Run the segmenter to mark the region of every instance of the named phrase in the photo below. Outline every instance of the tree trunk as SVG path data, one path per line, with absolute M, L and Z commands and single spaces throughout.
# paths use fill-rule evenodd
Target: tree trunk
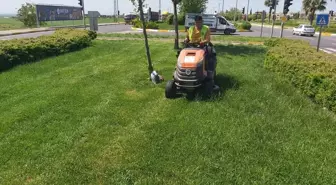
M 179 38 L 178 25 L 177 10 L 177 5 L 175 1 L 174 4 L 174 17 L 175 31 L 175 35 L 176 35 L 174 48 L 177 49 L 179 49 Z
M 315 12 L 312 12 L 309 16 L 310 25 L 313 25 L 314 18 L 315 14 Z
M 270 7 L 269 12 L 269 16 L 268 21 L 270 24 L 271 20 L 272 12 L 272 7 Z
M 153 68 L 151 60 L 150 52 L 149 47 L 147 34 L 146 29 L 146 24 L 144 19 L 143 4 L 143 0 L 138 0 L 139 6 L 140 16 L 143 26 L 143 33 L 145 41 L 145 45 L 147 57 L 148 63 L 148 68 L 149 76 L 151 76 L 152 71 L 153 73 Z

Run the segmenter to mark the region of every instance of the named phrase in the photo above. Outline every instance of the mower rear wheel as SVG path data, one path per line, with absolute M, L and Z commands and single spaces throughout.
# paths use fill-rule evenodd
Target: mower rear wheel
M 168 81 L 166 85 L 165 94 L 166 98 L 171 99 L 176 97 L 176 88 L 177 90 L 176 85 L 174 81 L 175 80 L 171 80 L 169 81 Z

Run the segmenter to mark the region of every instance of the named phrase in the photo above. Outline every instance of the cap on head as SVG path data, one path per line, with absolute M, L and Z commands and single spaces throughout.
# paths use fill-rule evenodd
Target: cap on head
M 203 20 L 202 16 L 198 15 L 195 16 L 195 21 L 203 21 Z

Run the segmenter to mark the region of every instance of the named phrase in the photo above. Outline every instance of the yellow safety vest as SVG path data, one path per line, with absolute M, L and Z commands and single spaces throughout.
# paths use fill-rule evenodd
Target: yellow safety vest
M 208 26 L 203 25 L 201 31 L 201 41 L 204 40 L 206 40 L 206 35 L 209 28 Z M 195 28 L 195 26 L 191 26 L 188 31 L 189 35 L 189 38 L 191 42 L 193 40 L 193 36 Z

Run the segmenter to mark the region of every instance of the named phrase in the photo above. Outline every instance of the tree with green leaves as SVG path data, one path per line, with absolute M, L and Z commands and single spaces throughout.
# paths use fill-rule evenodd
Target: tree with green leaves
M 233 21 L 235 16 L 236 15 L 237 15 L 237 19 L 238 21 L 241 20 L 243 15 L 241 10 L 234 8 L 229 9 L 231 10 L 225 10 L 227 11 L 223 14 L 222 12 L 221 16 L 222 15 L 228 20 Z
M 22 4 L 21 8 L 18 10 L 16 18 L 23 23 L 26 27 L 35 27 L 37 23 L 36 16 L 36 9 L 35 5 L 34 5 L 30 3 L 25 3 L 27 4 Z
M 274 10 L 273 1 L 275 1 L 275 4 L 278 5 L 279 4 L 279 0 L 265 0 L 264 5 L 267 7 L 269 7 L 269 18 L 268 19 L 270 24 L 272 14 L 272 10 Z
M 208 0 L 181 0 L 180 7 L 180 12 L 183 16 L 184 15 L 188 13 L 201 13 L 205 11 Z
M 314 19 L 316 11 L 322 11 L 326 9 L 327 1 L 325 0 L 303 0 L 303 7 L 305 11 L 306 15 L 307 15 L 311 25 L 313 24 Z
M 143 26 L 143 31 L 145 46 L 146 52 L 148 63 L 148 68 L 149 76 L 150 78 L 152 71 L 153 73 L 153 68 L 151 59 L 150 50 L 148 42 L 148 38 L 146 30 L 146 23 L 144 17 L 143 6 L 144 8 L 144 1 L 146 0 L 130 0 L 136 8 L 139 13 L 140 11 L 140 18 L 142 22 Z

